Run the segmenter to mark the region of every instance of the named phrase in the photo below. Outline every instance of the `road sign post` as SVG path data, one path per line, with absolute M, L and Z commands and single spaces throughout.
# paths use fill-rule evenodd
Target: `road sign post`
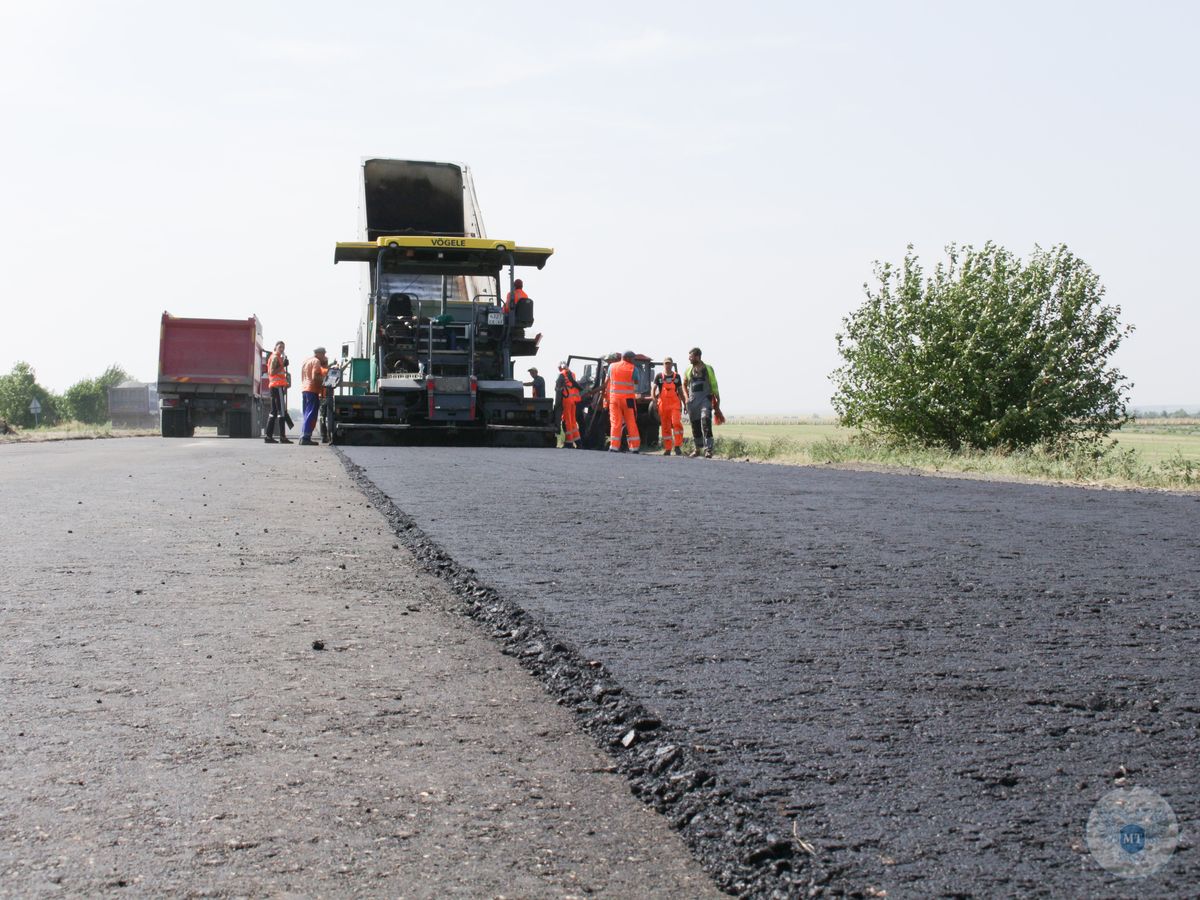
M 35 419 L 35 427 L 39 426 L 39 418 L 42 407 L 38 399 L 35 397 L 30 401 L 29 410 Z

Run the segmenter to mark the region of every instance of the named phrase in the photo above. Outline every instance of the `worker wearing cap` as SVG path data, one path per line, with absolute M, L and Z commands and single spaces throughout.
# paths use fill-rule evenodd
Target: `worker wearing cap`
M 507 314 L 511 310 L 515 310 L 517 304 L 522 300 L 530 299 L 528 294 L 523 289 L 523 279 L 516 279 L 513 283 L 514 290 L 510 291 L 507 295 L 503 307 L 503 312 Z
M 635 454 L 640 453 L 640 436 L 636 421 L 636 375 L 634 362 L 635 354 L 631 351 L 625 351 L 617 361 L 611 363 L 606 378 L 608 389 L 607 397 L 610 419 L 609 452 L 619 452 L 623 431 L 624 431 L 629 451 Z
M 689 366 L 684 375 L 685 396 L 687 400 L 693 436 L 694 448 L 689 456 L 698 457 L 702 451 L 705 458 L 711 458 L 713 454 L 713 446 L 712 419 L 714 406 L 719 406 L 719 392 L 714 369 L 703 362 L 700 347 L 693 347 L 689 353 Z
M 316 347 L 313 352 L 313 356 L 305 360 L 301 368 L 303 413 L 301 445 L 310 446 L 318 445 L 311 438 L 316 425 L 321 399 L 324 393 L 324 381 L 329 369 L 329 364 L 324 347 Z
M 271 406 L 264 441 L 270 443 L 291 443 L 285 433 L 287 418 L 286 392 L 288 387 L 289 377 L 287 370 L 288 360 L 285 354 L 285 343 L 281 340 L 275 344 L 274 349 L 267 362 L 268 385 L 270 392 Z M 275 424 L 278 424 L 279 435 L 278 442 L 274 436 Z
M 535 399 L 543 399 L 546 395 L 545 377 L 539 376 L 537 367 L 532 367 L 527 370 L 531 377 L 531 381 L 524 382 L 524 385 L 532 388 L 532 397 Z
M 657 404 L 661 426 L 663 455 L 669 455 L 674 451 L 675 455 L 682 455 L 683 430 L 681 420 L 682 399 L 684 395 L 682 379 L 676 370 L 671 356 L 663 359 L 663 371 L 655 375 L 652 398 Z
M 582 395 L 577 380 L 565 361 L 559 361 L 558 366 L 559 374 L 555 384 L 557 402 L 561 405 L 564 434 L 564 447 L 579 448 L 580 434 L 576 413 L 576 408 Z

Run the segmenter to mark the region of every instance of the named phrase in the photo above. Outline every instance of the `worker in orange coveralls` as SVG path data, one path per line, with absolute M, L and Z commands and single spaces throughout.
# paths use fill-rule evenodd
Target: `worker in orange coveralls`
M 579 448 L 580 432 L 576 415 L 576 408 L 581 396 L 577 380 L 565 361 L 560 361 L 558 365 L 559 373 L 555 386 L 562 411 L 562 419 L 564 430 L 564 442 L 563 447 Z
M 683 430 L 681 420 L 683 389 L 682 379 L 675 367 L 672 357 L 666 357 L 663 361 L 664 370 L 655 376 L 652 397 L 657 404 L 661 426 L 661 437 L 663 448 L 663 455 L 671 455 L 673 449 L 675 455 L 682 455 Z
M 624 428 L 629 452 L 636 454 L 640 452 L 640 436 L 636 422 L 636 392 L 634 359 L 636 355 L 631 351 L 625 351 L 618 361 L 611 363 L 606 378 L 608 389 L 607 399 L 610 418 L 610 452 L 619 452 L 622 436 Z

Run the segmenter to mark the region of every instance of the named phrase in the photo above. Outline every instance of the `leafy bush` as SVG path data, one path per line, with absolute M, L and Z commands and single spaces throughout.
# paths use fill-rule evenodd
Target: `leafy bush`
M 128 374 L 120 366 L 113 364 L 102 375 L 94 379 L 84 379 L 71 386 L 64 394 L 68 415 L 76 421 L 88 424 L 100 424 L 109 421 L 108 396 L 108 389 L 130 379 Z
M 42 407 L 37 422 L 52 425 L 61 420 L 62 400 L 37 383 L 35 372 L 27 362 L 17 362 L 7 376 L 0 376 L 0 418 L 11 424 L 26 427 L 34 427 L 35 417 L 30 411 L 30 402 L 36 398 Z
M 866 303 L 845 319 L 836 343 L 845 363 L 834 372 L 834 406 L 845 424 L 876 431 L 895 441 L 951 448 L 1017 448 L 1041 444 L 1060 447 L 1101 438 L 1126 420 L 1127 379 L 1108 362 L 1132 327 L 1119 324 L 1120 307 L 1102 304 L 1104 290 L 1092 269 L 1061 245 L 1046 251 L 1036 247 L 1027 264 L 991 242 L 981 248 L 949 246 L 949 263 L 939 263 L 928 279 L 910 245 L 899 272 L 890 263 L 876 263 L 877 288 L 865 285 Z

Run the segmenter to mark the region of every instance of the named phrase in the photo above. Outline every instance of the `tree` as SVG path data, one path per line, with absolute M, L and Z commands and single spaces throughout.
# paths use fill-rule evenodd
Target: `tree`
M 130 379 L 128 374 L 120 366 L 113 364 L 102 375 L 94 379 L 84 379 L 71 386 L 64 395 L 68 415 L 76 421 L 89 424 L 100 424 L 109 421 L 108 396 L 108 389 Z
M 948 262 L 938 264 L 928 279 L 910 245 L 899 272 L 890 263 L 874 264 L 879 286 L 864 285 L 867 300 L 845 320 L 836 341 L 844 363 L 831 376 L 836 388 L 833 403 L 844 423 L 876 431 L 895 440 L 956 449 L 1056 445 L 1099 439 L 1126 420 L 1127 379 L 1108 362 L 1133 327 L 1119 324 L 1120 308 L 1102 303 L 1104 290 L 1093 270 L 1061 244 L 1047 251 L 1036 247 L 1026 263 L 990 241 L 981 248 L 948 246 Z
M 35 423 L 35 417 L 30 411 L 30 402 L 36 398 L 42 407 L 37 420 L 44 424 L 56 424 L 60 419 L 62 400 L 37 383 L 35 372 L 27 362 L 16 362 L 10 374 L 0 377 L 0 417 L 11 424 L 31 428 Z

